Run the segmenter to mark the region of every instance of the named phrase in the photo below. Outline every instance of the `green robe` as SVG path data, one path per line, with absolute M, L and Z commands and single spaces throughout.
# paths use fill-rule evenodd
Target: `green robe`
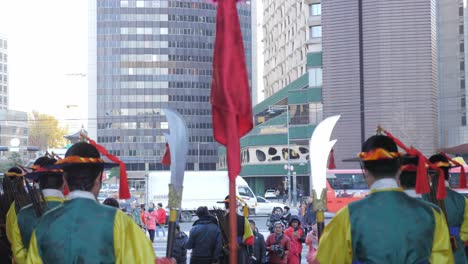
M 453 263 L 453 257 L 450 246 L 447 225 L 440 211 L 426 203 L 410 197 L 402 192 L 400 188 L 390 188 L 386 189 L 373 190 L 366 198 L 352 203 L 340 210 L 326 227 L 320 241 L 317 254 L 317 260 L 321 263 L 390 263 Z
M 89 192 L 75 191 L 85 193 L 66 201 L 60 206 L 44 215 L 39 221 L 33 234 L 28 252 L 27 263 L 46 263 L 50 264 L 75 263 L 154 263 L 155 259 L 154 250 L 150 242 L 141 229 L 135 224 L 131 218 L 116 208 L 99 204 Z

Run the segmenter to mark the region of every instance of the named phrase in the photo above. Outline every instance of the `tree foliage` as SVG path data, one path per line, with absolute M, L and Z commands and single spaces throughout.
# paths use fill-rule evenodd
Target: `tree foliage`
M 48 148 L 57 148 L 65 146 L 67 140 L 63 137 L 67 134 L 67 129 L 60 126 L 58 121 L 55 117 L 45 114 L 40 113 L 34 110 L 31 117 L 29 121 L 29 145 L 34 146 L 38 146 L 40 150 L 45 150 Z

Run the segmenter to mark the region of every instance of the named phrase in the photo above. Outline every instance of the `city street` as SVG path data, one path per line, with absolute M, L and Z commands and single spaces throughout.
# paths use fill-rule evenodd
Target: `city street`
M 160 232 L 160 237 L 155 237 L 155 239 L 153 245 L 155 252 L 157 256 L 162 256 L 166 255 L 166 248 L 167 238 L 165 237 L 161 237 L 161 233 Z M 268 217 L 264 216 L 260 217 L 256 217 L 250 217 L 250 219 L 253 219 L 256 223 L 257 227 L 262 234 L 264 235 L 265 239 L 266 239 L 269 234 L 269 232 L 265 224 Z M 194 222 L 190 222 L 186 223 L 181 223 L 180 226 L 182 231 L 189 235 L 189 232 L 193 223 Z M 303 248 L 302 255 L 302 259 L 301 263 L 306 263 L 307 246 L 304 243 Z M 188 251 L 188 260 L 190 257 L 190 251 Z M 326 223 L 331 219 L 327 218 Z

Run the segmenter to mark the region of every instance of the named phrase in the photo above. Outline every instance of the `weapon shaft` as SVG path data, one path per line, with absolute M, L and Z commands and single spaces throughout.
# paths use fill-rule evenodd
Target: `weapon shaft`
M 167 243 L 166 256 L 171 259 L 174 246 L 176 229 L 176 225 L 178 214 L 178 210 L 173 208 L 170 208 L 169 222 L 168 227 L 168 239 Z

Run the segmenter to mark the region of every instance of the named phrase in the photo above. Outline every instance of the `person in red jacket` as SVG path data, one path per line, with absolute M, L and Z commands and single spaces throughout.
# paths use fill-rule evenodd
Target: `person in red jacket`
M 266 248 L 269 253 L 268 256 L 268 263 L 275 264 L 288 264 L 288 256 L 290 248 L 290 239 L 283 234 L 283 224 L 279 221 L 274 224 L 274 233 L 269 235 L 266 241 Z
M 289 224 L 289 228 L 286 229 L 284 233 L 290 240 L 290 250 L 288 256 L 288 264 L 299 264 L 301 259 L 302 245 L 305 241 L 306 236 L 299 219 L 297 216 L 292 216 Z
M 158 203 L 157 206 L 158 207 L 157 211 L 156 236 L 159 237 L 159 231 L 162 230 L 163 236 L 164 238 L 166 235 L 165 229 L 166 217 L 166 211 L 163 207 L 162 203 Z

